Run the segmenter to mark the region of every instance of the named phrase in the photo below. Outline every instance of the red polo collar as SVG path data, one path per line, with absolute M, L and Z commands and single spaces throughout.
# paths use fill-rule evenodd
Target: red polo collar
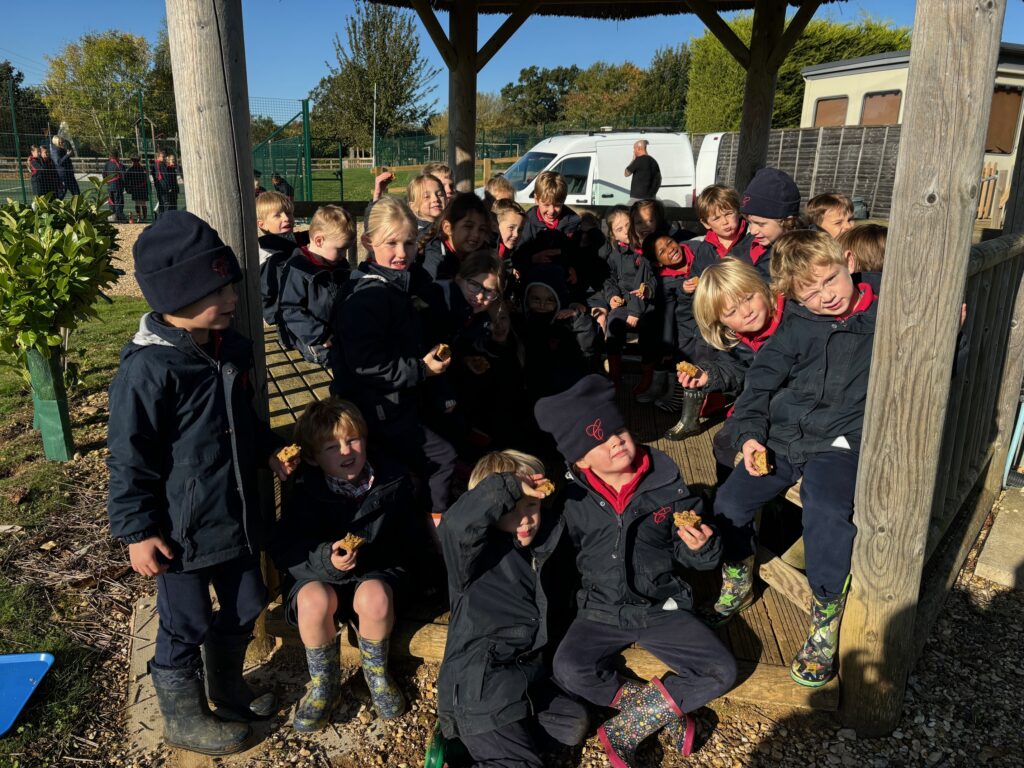
M 870 284 L 866 283 L 860 283 L 857 287 L 861 293 L 860 297 L 852 309 L 845 314 L 836 318 L 840 320 L 846 320 L 854 314 L 862 312 L 868 309 L 878 298 Z
M 554 224 L 549 223 L 540 215 L 539 206 L 535 209 L 536 217 L 539 222 L 543 224 L 547 229 L 552 230 L 556 230 L 560 219 L 556 219 Z
M 651 471 L 651 464 L 650 455 L 646 448 L 638 447 L 638 457 L 634 460 L 635 474 L 618 492 L 594 473 L 588 468 L 580 470 L 593 489 L 610 504 L 616 513 L 620 515 L 624 512 L 636 490 L 643 479 Z
M 776 298 L 776 306 L 774 316 L 771 322 L 766 329 L 755 335 L 751 336 L 737 332 L 737 336 L 738 340 L 757 352 L 760 348 L 777 329 L 782 319 L 785 301 L 783 294 L 779 293 Z
M 733 240 L 731 245 L 727 248 L 723 245 L 717 234 L 711 229 L 705 236 L 705 242 L 709 242 L 715 249 L 720 259 L 725 257 L 734 245 L 743 238 L 746 233 L 747 223 L 745 219 L 741 218 L 738 231 Z
M 340 259 L 335 262 L 328 262 L 309 250 L 307 246 L 302 246 L 300 249 L 304 257 L 312 264 L 317 267 L 323 269 L 332 270 L 344 263 Z

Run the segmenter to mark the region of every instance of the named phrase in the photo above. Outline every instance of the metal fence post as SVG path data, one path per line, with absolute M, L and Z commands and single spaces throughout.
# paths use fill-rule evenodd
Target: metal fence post
M 313 192 L 311 158 L 311 142 L 309 118 L 309 99 L 302 99 L 303 136 L 305 173 L 304 185 L 305 191 L 305 200 L 309 201 L 314 199 Z
M 344 180 L 343 182 L 344 170 L 343 147 L 342 142 L 338 142 L 338 149 L 339 167 L 338 171 L 339 189 L 339 201 L 344 201 Z
M 140 152 L 142 156 L 141 159 L 144 171 L 143 175 L 146 191 L 147 213 L 155 218 L 153 211 L 152 189 L 149 172 L 150 165 L 148 161 L 147 144 L 146 125 L 144 111 L 144 95 L 142 89 L 138 93 L 139 125 L 139 130 L 141 138 L 141 143 Z
M 27 195 L 24 178 L 24 172 L 21 155 L 19 135 L 17 126 L 13 82 L 13 78 L 8 81 L 8 91 L 9 101 L 12 123 L 12 130 L 14 138 L 15 153 L 22 196 L 22 202 L 27 204 Z

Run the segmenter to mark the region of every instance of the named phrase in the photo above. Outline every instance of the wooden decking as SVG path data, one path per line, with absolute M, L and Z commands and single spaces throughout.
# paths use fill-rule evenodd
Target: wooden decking
M 805 639 L 807 630 L 806 583 L 795 570 L 763 551 L 762 577 L 776 584 L 777 588 L 758 583 L 759 596 L 753 605 L 718 634 L 740 660 L 741 682 L 725 697 L 738 703 L 831 710 L 838 708 L 838 680 L 816 690 L 801 687 L 789 678 L 789 663 Z M 287 439 L 292 425 L 307 403 L 329 396 L 330 375 L 322 369 L 304 362 L 297 353 L 283 349 L 272 329 L 267 331 L 265 341 L 271 425 Z M 635 437 L 673 457 L 691 488 L 700 491 L 715 486 L 715 465 L 711 442 L 720 425 L 716 424 L 696 436 L 677 443 L 660 438 L 675 419 L 650 405 L 640 406 L 624 395 L 619 402 Z M 429 661 L 439 662 L 443 654 L 447 617 L 420 610 L 420 616 L 398 621 L 392 643 L 395 653 Z M 624 665 L 643 678 L 667 671 L 663 665 L 641 649 L 629 649 L 623 653 Z M 718 590 L 717 573 L 687 574 L 699 601 L 711 601 Z M 266 628 L 287 642 L 299 642 L 296 634 L 284 623 L 279 605 L 272 606 Z M 343 633 L 342 652 L 355 660 L 356 651 L 349 633 Z

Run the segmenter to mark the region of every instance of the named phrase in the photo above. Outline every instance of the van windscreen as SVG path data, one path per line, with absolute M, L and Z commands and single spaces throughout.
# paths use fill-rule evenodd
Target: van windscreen
M 547 167 L 556 156 L 554 153 L 528 152 L 502 174 L 509 180 L 517 191 L 523 190 L 537 175 Z

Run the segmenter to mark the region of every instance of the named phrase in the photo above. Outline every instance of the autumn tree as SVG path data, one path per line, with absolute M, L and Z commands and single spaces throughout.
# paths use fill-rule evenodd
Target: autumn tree
M 686 106 L 690 59 L 690 52 L 686 43 L 673 47 L 659 48 L 655 53 L 647 70 L 645 70 L 632 106 L 637 115 L 646 120 L 647 124 L 682 129 L 685 123 L 684 116 Z
M 634 100 L 644 78 L 644 70 L 629 62 L 619 65 L 597 62 L 580 73 L 571 92 L 565 96 L 564 119 L 571 125 L 590 125 L 611 124 L 617 127 L 633 122 L 635 115 Z
M 21 149 L 27 154 L 27 143 L 37 143 L 46 131 L 48 120 L 48 112 L 36 88 L 23 87 L 24 73 L 19 70 L 8 60 L 0 60 L 0 95 L 5 105 L 8 99 L 9 88 L 13 90 L 15 114 L 22 139 Z M 11 123 L 10 108 L 0 109 L 0 152 L 9 155 L 14 155 L 13 127 Z
M 421 54 L 419 36 L 411 14 L 384 5 L 357 0 L 353 14 L 345 20 L 345 42 L 336 34 L 333 43 L 338 66 L 327 63 L 329 74 L 323 78 L 309 96 L 314 102 L 311 131 L 314 138 L 326 141 L 340 141 L 351 145 L 369 147 L 372 141 L 374 85 L 377 89 L 376 127 L 379 135 L 392 134 L 404 128 L 422 125 L 433 111 L 436 102 L 427 99 L 436 87 L 430 83 L 438 73 Z
M 520 70 L 518 82 L 509 83 L 502 88 L 500 94 L 511 121 L 518 125 L 529 125 L 560 121 L 564 118 L 565 100 L 567 96 L 573 89 L 581 70 L 574 65 L 569 67 L 558 67 L 550 69 L 533 66 Z
M 152 65 L 146 75 L 144 94 L 144 111 L 147 118 L 152 121 L 158 138 L 164 136 L 172 136 L 177 134 L 177 125 L 172 71 L 166 18 L 165 16 L 160 29 L 152 53 Z
M 134 135 L 134 124 L 138 116 L 138 94 L 145 86 L 150 64 L 150 45 L 143 37 L 114 30 L 101 33 L 88 33 L 77 42 L 70 43 L 56 56 L 46 56 L 48 70 L 42 89 L 44 102 L 56 120 L 66 122 L 72 134 L 81 138 L 82 143 L 107 152 L 118 146 L 117 139 Z

